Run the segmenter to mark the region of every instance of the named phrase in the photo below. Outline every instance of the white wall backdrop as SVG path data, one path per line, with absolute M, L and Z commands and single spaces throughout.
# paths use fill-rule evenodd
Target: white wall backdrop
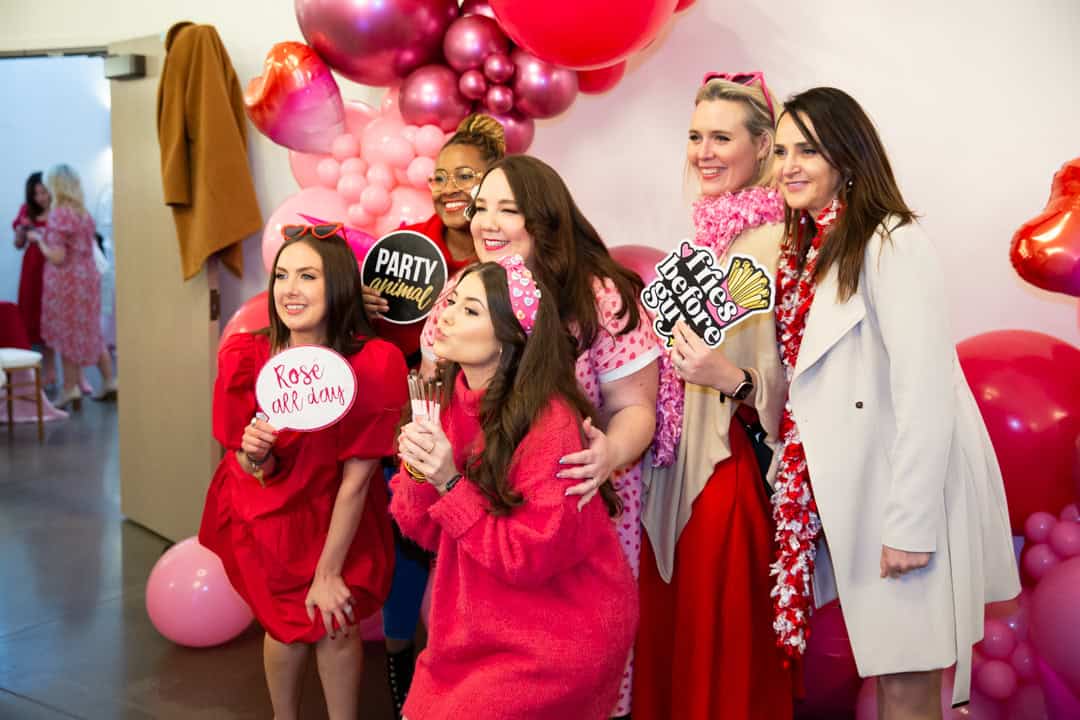
M 102 58 L 71 57 L 67 58 L 32 58 L 0 60 L 0 158 L 0 301 L 16 302 L 23 252 L 14 249 L 11 224 L 24 200 L 25 181 L 32 171 L 47 173 L 51 165 L 62 162 L 75 168 L 83 180 L 87 208 L 99 223 L 107 216 L 111 222 L 112 163 L 108 81 L 104 79 Z M 101 228 L 106 236 L 108 228 Z
M 905 194 L 938 244 L 950 279 L 950 319 L 957 339 L 996 328 L 1030 328 L 1080 343 L 1075 299 L 1040 291 L 1020 281 L 1008 264 L 1008 242 L 1016 227 L 1043 208 L 1053 173 L 1080 150 L 1080 4 L 1073 0 L 1031 0 L 1025 4 L 976 0 L 889 2 L 885 0 L 700 0 L 688 11 L 674 18 L 662 37 L 634 62 L 619 88 L 601 97 L 580 96 L 566 115 L 540 124 L 532 150 L 563 173 L 584 210 L 611 244 L 638 243 L 666 247 L 688 232 L 688 203 L 682 187 L 685 132 L 697 83 L 706 70 L 763 70 L 779 97 L 816 85 L 835 85 L 854 95 L 877 121 Z M 243 80 L 259 73 L 264 54 L 274 42 L 301 38 L 289 0 L 193 0 L 144 3 L 133 0 L 42 0 L 0 7 L 0 50 L 96 44 L 163 31 L 173 22 L 185 19 L 216 25 Z M 264 217 L 294 189 L 285 151 L 253 132 L 253 161 Z M 225 289 L 226 310 L 264 286 L 256 238 L 251 238 L 245 280 Z M 383 91 L 349 85 L 345 97 L 374 101 Z

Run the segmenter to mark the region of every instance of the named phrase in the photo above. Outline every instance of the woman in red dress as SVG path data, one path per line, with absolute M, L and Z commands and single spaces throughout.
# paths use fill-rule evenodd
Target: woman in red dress
M 41 346 L 43 355 L 45 372 L 43 380 L 45 385 L 53 385 L 56 381 L 55 356 L 51 347 L 46 345 L 41 335 L 41 323 L 43 274 L 46 261 L 39 244 L 44 235 L 52 197 L 44 183 L 42 172 L 33 172 L 26 181 L 25 200 L 12 224 L 15 234 L 15 249 L 25 249 L 21 270 L 18 297 L 18 306 L 29 343 L 33 346 Z
M 379 476 L 380 458 L 393 454 L 394 432 L 407 396 L 404 361 L 397 347 L 372 336 L 360 302 L 360 280 L 356 261 L 344 239 L 331 228 L 318 225 L 285 242 L 276 257 L 269 287 L 271 325 L 267 330 L 233 335 L 221 347 L 213 413 L 214 434 L 227 451 L 210 485 L 199 535 L 200 542 L 220 556 L 232 583 L 265 629 L 264 666 L 276 720 L 293 720 L 298 714 L 303 667 L 313 645 L 330 718 L 356 719 L 362 662 L 362 643 L 354 623 L 376 612 L 387 597 L 393 565 L 393 544 L 385 485 Z M 314 432 L 279 431 L 256 417 L 255 381 L 260 369 L 271 356 L 288 347 L 317 343 L 341 353 L 355 370 L 358 386 L 355 405 L 337 424 Z

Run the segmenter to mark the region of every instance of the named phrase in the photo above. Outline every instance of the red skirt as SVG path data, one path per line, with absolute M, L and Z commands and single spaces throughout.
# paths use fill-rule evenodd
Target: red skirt
M 677 543 L 671 584 L 665 583 L 659 575 L 653 550 L 647 538 L 643 541 L 640 580 L 641 617 L 633 684 L 633 715 L 635 720 L 716 720 L 789 720 L 793 715 L 792 677 L 777 646 L 772 624 L 770 563 L 774 560 L 773 526 L 770 508 L 752 446 L 740 424 L 733 419 L 729 430 L 733 456 L 717 465 L 702 494 L 694 502 L 692 514 Z
M 26 248 L 22 263 L 18 295 L 18 304 L 21 317 L 30 343 L 36 345 L 44 343 L 41 334 L 42 295 L 43 289 L 43 274 L 46 261 L 43 253 L 36 243 L 29 243 Z

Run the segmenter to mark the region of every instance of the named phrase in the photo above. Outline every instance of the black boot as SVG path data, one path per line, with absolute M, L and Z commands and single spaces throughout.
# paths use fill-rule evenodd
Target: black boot
M 411 645 L 397 653 L 387 652 L 386 663 L 388 682 L 396 716 L 400 720 L 402 711 L 411 683 L 413 675 L 415 658 L 415 647 Z

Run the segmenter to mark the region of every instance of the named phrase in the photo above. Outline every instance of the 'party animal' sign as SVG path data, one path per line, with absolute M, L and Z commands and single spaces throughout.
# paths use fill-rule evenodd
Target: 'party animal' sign
M 447 280 L 447 264 L 437 246 L 423 234 L 410 230 L 397 230 L 382 237 L 372 246 L 365 257 L 361 271 L 363 284 L 380 292 L 389 305 L 389 310 L 383 314 L 384 319 L 392 323 L 403 324 L 418 322 L 428 315 Z
M 268 417 L 267 422 L 277 429 L 291 429 L 305 431 L 319 430 L 334 424 L 348 412 L 354 403 L 356 392 L 356 377 L 350 364 L 339 354 L 323 346 L 307 345 L 291 348 L 271 357 L 259 372 L 255 387 L 257 403 Z
M 772 283 L 768 271 L 751 257 L 733 255 L 726 271 L 720 266 L 713 251 L 685 241 L 656 265 L 657 277 L 644 288 L 641 294 L 642 303 L 653 315 L 653 329 L 670 347 L 676 322 L 682 318 L 709 347 L 717 347 L 722 343 L 725 330 L 753 314 L 770 310 L 773 305 Z

